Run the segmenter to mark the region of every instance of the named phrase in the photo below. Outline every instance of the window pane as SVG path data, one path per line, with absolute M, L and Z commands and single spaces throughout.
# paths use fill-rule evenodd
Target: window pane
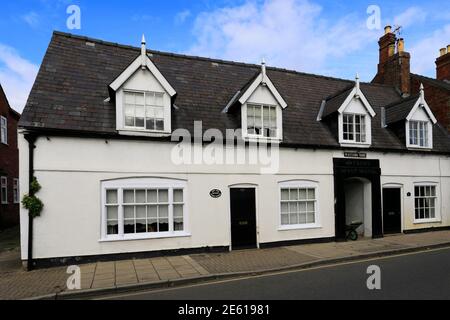
M 184 229 L 183 219 L 181 218 L 175 218 L 174 221 L 174 231 L 183 231 Z
M 299 199 L 302 200 L 306 200 L 307 198 L 307 190 L 305 189 L 300 189 L 300 195 Z
M 149 219 L 148 222 L 147 227 L 148 232 L 153 233 L 159 232 L 158 231 L 158 220 L 156 219 Z
M 298 194 L 298 189 L 290 189 L 290 200 L 298 200 L 299 195 Z
M 142 106 L 137 106 L 136 109 L 136 117 L 135 122 L 136 120 L 135 126 L 140 128 L 144 128 L 145 124 L 145 108 Z
M 136 190 L 136 203 L 146 203 L 146 191 L 144 190 Z
M 106 195 L 107 200 L 107 204 L 117 204 L 118 202 L 117 190 L 107 190 Z
M 125 220 L 124 223 L 124 233 L 127 234 L 134 234 L 135 232 L 135 225 L 134 220 Z
M 147 208 L 148 212 L 147 215 L 148 213 L 148 218 L 153 218 L 157 219 L 158 217 L 158 210 L 157 206 L 148 206 Z
M 315 200 L 315 189 L 308 189 L 308 199 L 313 200 Z
M 107 207 L 107 220 L 118 220 L 118 207 L 116 206 L 109 206 L 111 207 Z
M 288 213 L 289 211 L 289 207 L 288 203 L 281 203 L 281 212 L 284 213 Z
M 296 213 L 291 213 L 290 216 L 290 222 L 291 226 L 292 224 L 296 225 L 294 224 L 299 224 L 298 214 Z
M 173 213 L 174 217 L 183 217 L 183 205 L 174 205 L 173 209 L 174 211 Z
M 284 225 L 288 225 L 289 223 L 289 215 L 287 214 L 282 214 L 281 217 L 281 224 Z
M 168 219 L 160 219 L 159 222 L 159 232 L 168 232 L 169 230 L 169 223 Z
M 292 215 L 292 213 L 297 213 L 298 211 L 297 203 L 295 202 L 293 203 L 289 203 L 289 211 Z
M 146 233 L 147 231 L 147 223 L 146 219 L 136 220 L 136 233 Z
M 155 203 L 159 202 L 157 200 L 157 190 L 148 190 L 147 193 L 147 197 L 148 197 L 147 199 L 148 203 Z
M 315 223 L 315 214 L 313 213 L 308 213 L 307 216 L 307 222 L 305 223 L 311 224 Z
M 162 93 L 156 93 L 155 96 L 155 105 L 159 106 L 163 106 L 164 104 L 163 100 L 164 94 Z
M 136 219 L 146 219 L 146 206 L 136 206 Z
M 174 190 L 174 202 L 181 203 L 183 202 L 183 190 Z
M 134 194 L 134 190 L 124 190 L 124 200 L 123 198 L 124 203 L 135 203 Z
M 162 218 L 167 218 L 168 216 L 168 205 L 161 205 L 159 206 L 158 207 L 159 212 L 159 216 L 160 220 Z
M 307 214 L 302 212 L 302 213 L 299 214 L 299 219 L 298 223 L 301 224 L 306 224 L 307 222 Z
M 137 106 L 138 105 L 143 106 L 144 104 L 144 93 L 135 93 L 135 100 L 136 98 L 135 102 Z
M 156 104 L 155 95 L 154 93 L 146 93 L 146 105 L 149 106 L 154 106 Z
M 282 189 L 281 192 L 281 200 L 289 200 L 289 189 Z
M 156 122 L 156 126 L 155 130 L 159 131 L 163 131 L 164 129 L 164 120 L 161 120 L 157 119 Z
M 107 222 L 107 235 L 117 235 L 119 232 L 119 225 L 117 220 L 113 221 L 114 220 L 111 220 Z
M 302 202 L 300 203 L 299 204 L 299 212 L 303 213 L 307 211 L 307 206 L 306 202 Z
M 159 203 L 164 203 L 168 202 L 168 190 L 158 190 L 158 199 Z
M 133 206 L 125 206 L 124 209 L 124 218 L 127 219 L 134 219 L 134 211 L 135 207 Z
M 133 93 L 127 93 L 126 91 L 125 96 L 125 103 L 130 104 L 135 104 L 135 100 L 134 95 Z

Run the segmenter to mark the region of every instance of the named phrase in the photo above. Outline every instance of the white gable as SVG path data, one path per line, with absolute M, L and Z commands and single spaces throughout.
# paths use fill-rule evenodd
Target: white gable
M 353 98 L 349 103 L 345 109 L 346 114 L 347 113 L 364 114 L 368 114 L 368 111 L 360 99 Z
M 430 120 L 428 115 L 424 109 L 422 108 L 417 108 L 412 114 L 410 120 L 417 121 L 428 121 Z
M 144 69 L 139 69 L 123 84 L 122 88 L 126 90 L 146 91 L 157 92 L 163 92 L 167 93 L 164 88 L 156 78 L 148 69 L 142 70 Z
M 272 105 L 279 105 L 278 101 L 277 100 L 267 86 L 259 85 L 249 98 L 248 97 L 247 103 L 263 104 Z

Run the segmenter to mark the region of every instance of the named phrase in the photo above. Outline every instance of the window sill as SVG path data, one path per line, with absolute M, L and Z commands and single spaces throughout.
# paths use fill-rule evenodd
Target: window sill
M 370 148 L 371 146 L 371 144 L 367 143 L 359 143 L 353 142 L 355 143 L 349 142 L 340 142 L 340 146 L 342 147 L 357 148 Z
M 170 233 L 152 234 L 138 234 L 119 236 L 109 236 L 105 238 L 100 239 L 99 241 L 100 243 L 111 242 L 127 241 L 146 240 L 157 239 L 174 238 L 191 237 L 191 234 L 186 232 L 178 232 L 174 233 Z
M 280 226 L 278 229 L 278 231 L 288 231 L 301 230 L 314 229 L 318 229 L 322 228 L 322 226 L 317 224 L 305 224 L 303 225 L 296 225 L 284 226 Z
M 124 129 L 118 129 L 118 133 L 121 135 L 131 136 L 135 136 L 154 137 L 170 137 L 171 135 L 171 133 L 170 132 L 166 132 L 160 131 L 162 132 L 156 131 L 147 131 L 141 130 L 143 131 L 138 130 Z
M 261 142 L 272 143 L 274 142 L 279 143 L 283 140 L 280 138 L 272 138 L 260 136 L 256 136 L 246 135 L 244 137 L 243 135 L 243 140 L 247 142 Z
M 407 146 L 408 150 L 426 151 L 431 151 L 432 149 L 432 147 L 425 147 L 415 146 L 409 145 Z
M 413 223 L 414 224 L 416 225 L 425 224 L 442 223 L 442 220 L 440 219 L 423 219 L 421 220 L 414 220 Z

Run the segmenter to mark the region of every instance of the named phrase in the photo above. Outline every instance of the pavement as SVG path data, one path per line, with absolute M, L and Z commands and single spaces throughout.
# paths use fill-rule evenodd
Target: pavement
M 396 300 L 400 299 L 429 300 L 450 300 L 450 248 L 437 249 L 387 257 L 369 259 L 308 269 L 274 273 L 263 275 L 216 281 L 173 288 L 125 293 L 95 297 L 101 300 L 147 300 L 152 301 L 169 300 L 173 301 L 186 300 L 260 301 L 271 300 L 334 300 L 338 299 L 351 300 Z M 369 266 L 379 266 L 380 285 L 379 290 L 368 290 L 367 281 L 369 276 L 367 272 Z M 278 310 L 274 304 L 271 311 L 272 317 Z M 217 312 L 214 307 L 212 313 L 221 313 L 222 309 Z M 196 305 L 195 301 L 189 305 Z M 284 304 L 282 310 L 286 312 Z M 202 306 L 208 306 L 202 302 Z
M 29 272 L 22 270 L 18 248 L 0 251 L 0 299 L 18 299 L 35 298 L 58 299 L 82 298 L 102 294 L 171 287 L 213 280 L 269 273 L 284 270 L 293 270 L 346 261 L 411 252 L 440 247 L 450 246 L 450 231 L 434 232 L 391 236 L 380 239 L 363 239 L 357 242 L 321 243 L 256 250 L 247 250 L 222 253 L 213 253 L 119 261 L 103 262 L 81 265 L 81 290 L 69 291 L 66 285 L 69 275 L 66 267 L 60 267 L 36 270 Z

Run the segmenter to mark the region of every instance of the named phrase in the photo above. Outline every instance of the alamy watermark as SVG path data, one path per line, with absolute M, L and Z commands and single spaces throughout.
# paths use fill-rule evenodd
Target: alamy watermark
M 77 5 L 70 5 L 69 7 L 68 5 L 66 12 L 69 16 L 66 21 L 66 25 L 69 30 L 80 30 L 81 28 L 81 8 Z
M 171 141 L 179 143 L 172 149 L 171 156 L 171 160 L 174 165 L 218 165 L 243 166 L 249 169 L 256 167 L 261 174 L 274 174 L 279 172 L 280 162 L 279 141 L 261 137 L 252 139 L 251 137 L 245 140 L 242 137 L 242 129 L 226 129 L 224 134 L 220 129 L 209 129 L 203 132 L 202 121 L 195 121 L 193 135 L 186 129 L 178 129 L 173 132 Z
M 69 266 L 66 272 L 66 273 L 70 275 L 66 283 L 67 288 L 69 291 L 76 290 L 81 290 L 81 270 L 79 266 Z
M 380 30 L 381 28 L 381 10 L 379 6 L 377 5 L 370 5 L 367 9 L 367 13 L 369 16 L 366 22 L 367 28 L 370 30 Z
M 369 290 L 381 290 L 381 268 L 376 265 L 372 265 L 367 268 L 367 274 L 370 275 L 368 278 L 366 283 Z

